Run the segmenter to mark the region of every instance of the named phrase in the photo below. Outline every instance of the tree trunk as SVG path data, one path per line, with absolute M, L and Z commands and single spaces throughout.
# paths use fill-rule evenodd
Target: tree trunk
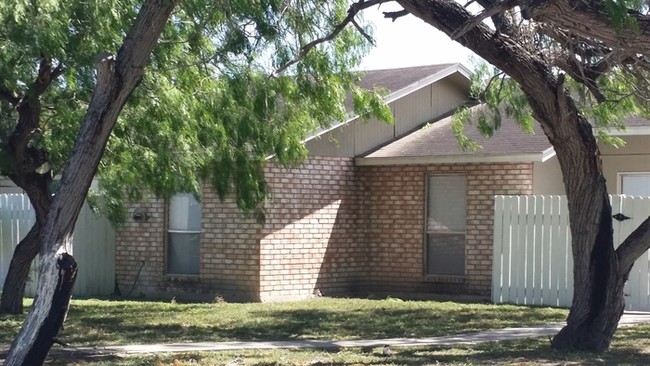
M 66 253 L 61 253 L 56 260 L 57 276 L 55 290 L 47 301 L 52 304 L 48 311 L 44 316 L 45 320 L 36 337 L 35 341 L 27 345 L 25 349 L 26 354 L 23 365 L 42 365 L 58 334 L 61 329 L 66 317 L 77 273 L 77 264 L 74 258 L 70 255 Z M 16 347 L 12 343 L 12 348 Z
M 624 286 L 627 274 L 621 275 L 618 270 L 618 261 L 614 251 L 612 226 L 611 209 L 608 196 L 604 193 L 602 206 L 600 211 L 599 229 L 590 252 L 585 252 L 591 247 L 576 242 L 572 243 L 574 258 L 579 258 L 578 263 L 574 265 L 574 291 L 572 307 L 567 320 L 567 324 L 552 340 L 552 347 L 556 349 L 581 350 L 601 352 L 608 349 L 625 306 L 624 297 Z M 576 226 L 588 225 L 583 221 L 589 218 L 580 218 Z
M 39 251 L 39 244 L 40 228 L 46 217 L 51 201 L 51 196 L 49 192 L 49 185 L 52 180 L 50 174 L 42 175 L 34 173 L 15 175 L 10 177 L 19 187 L 23 188 L 29 197 L 35 212 L 36 222 L 25 237 L 20 242 L 16 247 L 14 251 L 3 287 L 2 295 L 0 297 L 0 313 L 19 314 L 23 313 L 23 300 L 25 288 L 31 264 L 35 258 Z
M 13 314 L 23 314 L 23 300 L 25 288 L 29 273 L 30 267 L 39 250 L 39 236 L 40 232 L 39 225 L 36 223 L 25 237 L 20 242 L 15 249 L 3 287 L 2 294 L 0 298 L 0 313 Z
M 564 88 L 564 75 L 555 76 L 551 66 L 517 42 L 517 34 L 507 34 L 512 27 L 501 27 L 499 32 L 481 23 L 458 36 L 457 41 L 506 73 L 518 82 L 526 96 L 535 118 L 542 128 L 556 152 L 562 171 L 568 201 L 574 265 L 574 291 L 573 302 L 566 325 L 551 342 L 555 349 L 573 349 L 599 352 L 608 349 L 624 307 L 623 287 L 634 261 L 650 247 L 650 217 L 618 248 L 614 250 L 611 210 L 599 152 L 591 125 L 584 119 L 574 101 Z M 463 29 L 473 21 L 473 15 L 453 0 L 398 0 L 405 10 L 451 36 L 458 30 Z M 481 5 L 493 5 L 499 2 L 482 0 Z M 508 22 L 504 17 L 496 20 Z
M 68 304 L 59 302 L 56 295 L 61 275 L 62 265 L 67 262 L 65 252 L 66 245 L 70 242 L 75 223 L 104 151 L 108 139 L 120 113 L 129 96 L 141 80 L 150 55 L 177 1 L 169 0 L 148 0 L 143 3 L 131 29 L 127 35 L 116 57 L 109 54 L 102 54 L 96 59 L 97 81 L 95 89 L 71 155 L 62 174 L 61 184 L 51 204 L 44 224 L 41 229 L 39 272 L 37 294 L 34 304 L 7 355 L 4 366 L 35 366 L 42 364 L 31 358 L 31 353 L 48 354 L 53 342 L 51 328 L 48 324 L 51 314 L 61 314 L 61 306 Z

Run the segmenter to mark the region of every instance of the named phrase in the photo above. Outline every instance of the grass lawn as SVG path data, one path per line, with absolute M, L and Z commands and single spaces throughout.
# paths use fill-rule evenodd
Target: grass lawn
M 74 300 L 60 339 L 75 346 L 167 342 L 202 341 L 381 338 L 447 335 L 462 332 L 563 321 L 568 313 L 562 309 L 451 302 L 320 298 L 301 302 L 234 304 L 225 303 L 205 304 L 189 304 L 154 302 L 90 300 Z M 129 366 L 196 366 L 217 365 L 240 366 L 301 365 L 311 366 L 332 365 L 553 365 L 650 365 L 650 325 L 618 330 L 611 352 L 602 355 L 552 352 L 546 338 L 453 347 L 393 347 L 393 357 L 382 357 L 380 348 L 365 349 L 351 348 L 334 351 L 310 350 L 259 350 L 136 356 L 99 360 L 87 360 L 57 357 L 50 360 L 50 365 Z M 22 317 L 2 316 L 0 320 L 0 343 L 9 343 L 17 331 Z
M 276 303 L 249 303 L 245 304 L 217 303 L 213 304 L 91 300 L 73 300 L 60 340 L 75 346 L 86 346 L 166 342 L 215 341 L 294 340 L 301 339 L 360 339 L 437 336 L 472 331 L 564 321 L 567 311 L 562 309 L 467 303 L 424 301 L 404 301 L 392 298 L 381 300 L 320 298 L 304 301 Z M 0 321 L 0 343 L 10 343 L 19 328 L 22 317 L 14 316 L 1 316 Z
M 618 331 L 610 351 L 603 354 L 575 353 L 563 353 L 550 350 L 548 340 L 544 338 L 527 339 L 515 341 L 450 347 L 430 346 L 425 347 L 393 348 L 393 355 L 389 357 L 382 357 L 380 347 L 371 349 L 349 348 L 336 351 L 328 351 L 304 349 L 296 350 L 256 350 L 207 353 L 195 353 L 136 356 L 98 360 L 84 360 L 65 358 L 53 358 L 50 365 L 59 366 L 67 365 L 78 366 L 201 366 L 221 365 L 234 366 L 263 366 L 282 365 L 295 366 L 398 365 L 447 365 L 451 366 L 470 365 L 515 365 L 519 366 L 598 365 L 650 365 L 650 324 L 635 327 L 622 329 Z

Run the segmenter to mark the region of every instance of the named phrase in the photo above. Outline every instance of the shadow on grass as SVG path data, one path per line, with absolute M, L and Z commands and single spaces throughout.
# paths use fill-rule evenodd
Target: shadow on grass
M 61 336 L 67 342 L 74 344 L 175 342 L 196 341 L 262 341 L 308 339 L 373 339 L 377 338 L 441 336 L 463 332 L 527 325 L 549 317 L 534 314 L 544 309 L 509 307 L 487 307 L 478 311 L 471 307 L 449 305 L 443 310 L 425 308 L 397 309 L 386 307 L 351 309 L 322 309 L 254 310 L 230 319 L 220 319 L 218 306 L 213 307 L 214 315 L 204 323 L 189 319 L 187 315 L 196 310 L 205 311 L 205 306 L 185 305 L 156 310 L 156 319 L 151 322 L 142 321 L 152 315 L 146 306 L 140 309 L 130 309 L 128 314 L 118 310 L 101 312 L 79 308 L 71 309 L 66 327 Z M 563 313 L 559 312 L 555 319 L 562 319 Z
M 306 339 L 317 340 L 372 339 L 379 338 L 439 336 L 467 332 L 535 324 L 565 319 L 566 310 L 512 306 L 493 306 L 447 302 L 441 303 L 422 301 L 403 302 L 396 300 L 349 300 L 321 299 L 290 304 L 179 304 L 148 302 L 89 301 L 73 304 L 60 337 L 63 341 L 75 345 L 97 345 L 203 341 L 261 341 Z M 10 343 L 20 326 L 23 316 L 0 316 L 0 343 Z

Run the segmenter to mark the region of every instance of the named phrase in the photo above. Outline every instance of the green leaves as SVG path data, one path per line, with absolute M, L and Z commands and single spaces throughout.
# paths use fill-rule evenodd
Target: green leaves
M 106 209 L 115 222 L 124 218 L 122 206 L 125 200 L 139 199 L 150 193 L 163 198 L 180 191 L 199 193 L 203 184 L 211 184 L 221 196 L 234 195 L 239 206 L 247 212 L 258 212 L 270 192 L 262 174 L 270 157 L 280 164 L 296 164 L 308 154 L 302 142 L 314 130 L 348 118 L 343 100 L 349 95 L 354 95 L 356 113 L 391 118 L 378 93 L 358 91 L 358 76 L 350 72 L 368 49 L 367 41 L 353 28 L 343 30 L 335 40 L 318 45 L 305 55 L 301 55 L 301 47 L 330 33 L 347 14 L 348 3 L 344 1 L 314 1 L 297 4 L 283 0 L 250 1 L 219 1 L 189 0 L 182 2 L 173 14 L 153 54 L 144 79 L 129 100 L 112 135 L 97 173 Z M 0 86 L 19 95 L 25 93 L 36 77 L 37 60 L 43 55 L 50 57 L 56 67 L 60 62 L 66 70 L 41 97 L 40 129 L 43 137 L 37 147 L 47 150 L 54 173 L 60 172 L 70 153 L 95 85 L 94 57 L 104 51 L 116 53 L 138 10 L 139 2 L 128 0 L 91 1 L 9 0 L 0 4 L 0 20 L 5 24 L 0 30 Z M 7 138 L 17 121 L 16 111 L 3 107 L 0 134 L 0 142 Z M 304 57 L 279 76 L 272 72 L 299 57 Z
M 497 69 L 490 66 L 484 62 L 478 62 L 471 80 L 470 92 L 473 99 L 482 104 L 482 106 L 473 108 L 465 107 L 459 109 L 452 118 L 452 129 L 460 147 L 464 150 L 477 150 L 481 146 L 464 134 L 465 125 L 474 125 L 484 137 L 491 138 L 495 131 L 499 129 L 504 118 L 511 118 L 526 132 L 532 135 L 534 122 L 526 95 L 522 91 L 517 83 Z

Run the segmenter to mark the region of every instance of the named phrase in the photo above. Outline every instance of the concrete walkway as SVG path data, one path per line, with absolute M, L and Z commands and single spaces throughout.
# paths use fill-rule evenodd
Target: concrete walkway
M 386 345 L 393 347 L 436 345 L 445 346 L 463 344 L 471 344 L 484 342 L 503 341 L 544 336 L 551 336 L 557 333 L 564 324 L 558 323 L 527 327 L 509 328 L 480 332 L 476 332 L 437 337 L 417 338 L 397 338 L 362 340 L 331 341 L 325 340 L 267 341 L 251 342 L 212 342 L 178 343 L 93 347 L 65 348 L 53 348 L 53 352 L 59 353 L 93 355 L 99 356 L 106 355 L 127 355 L 153 353 L 209 351 L 217 351 L 251 349 L 298 348 L 335 349 L 349 347 L 376 347 Z M 644 323 L 650 323 L 650 313 L 632 312 L 625 312 L 619 323 L 619 327 L 626 327 Z

